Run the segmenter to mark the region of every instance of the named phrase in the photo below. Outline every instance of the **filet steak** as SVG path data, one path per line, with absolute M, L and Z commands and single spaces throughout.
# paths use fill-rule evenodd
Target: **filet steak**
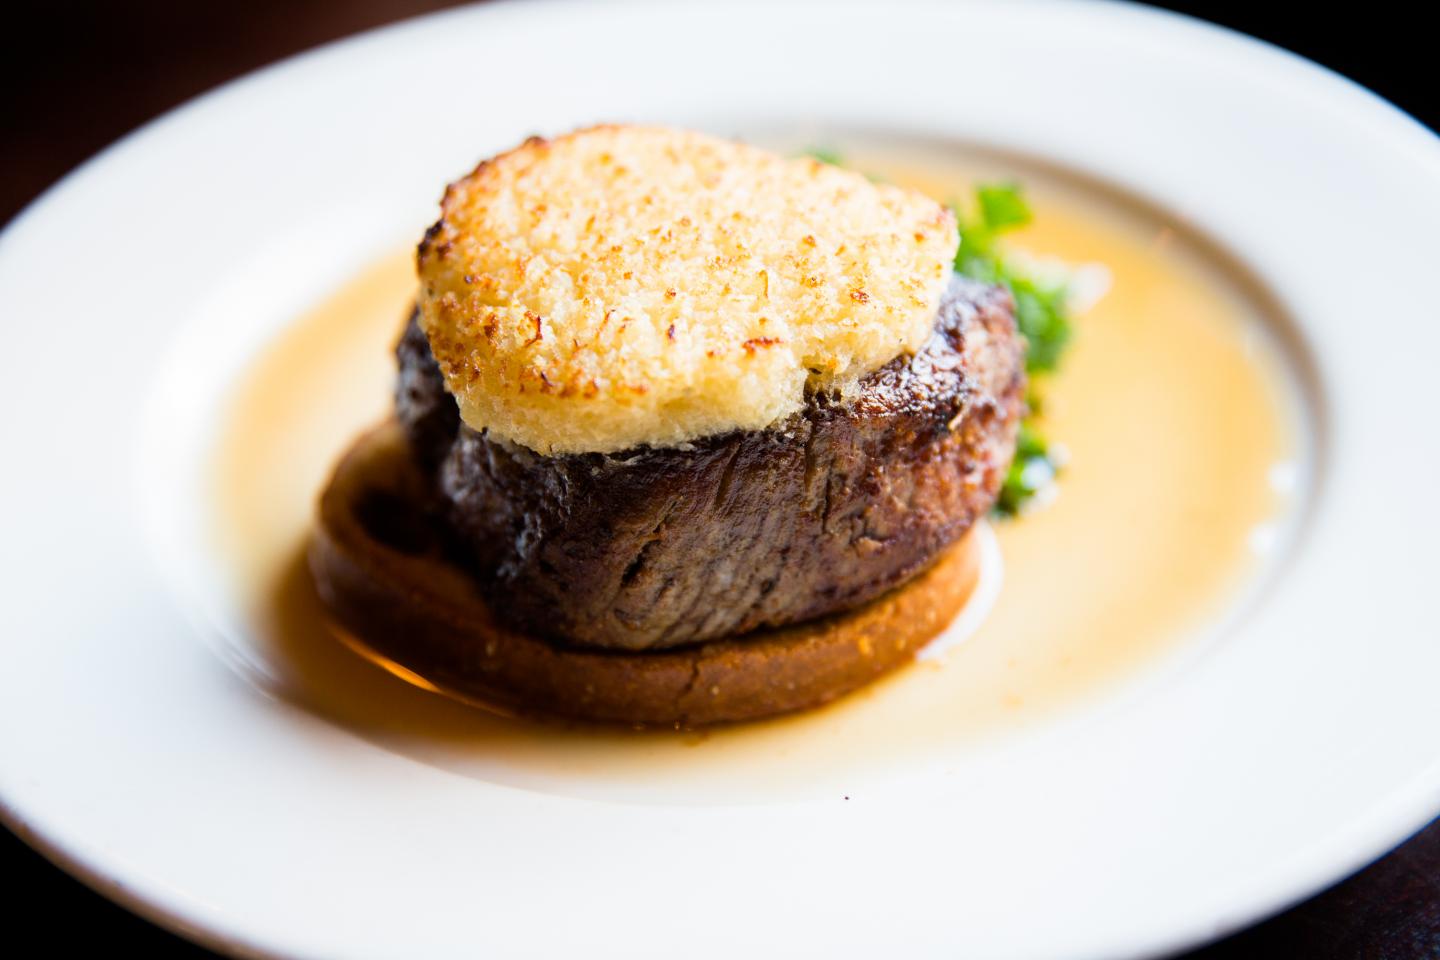
M 672 648 L 816 618 L 856 607 L 918 574 L 991 508 L 1012 457 L 1025 386 L 1023 342 L 1016 332 L 1011 298 L 1007 290 L 956 277 L 949 282 L 930 338 L 918 354 L 899 357 L 863 379 L 856 397 L 812 393 L 798 414 L 764 430 L 728 432 L 674 448 L 638 447 L 621 453 L 544 456 L 465 427 L 414 315 L 399 344 L 396 409 L 417 463 L 431 482 L 456 555 L 475 575 L 496 613 L 507 625 L 570 646 L 630 651 Z

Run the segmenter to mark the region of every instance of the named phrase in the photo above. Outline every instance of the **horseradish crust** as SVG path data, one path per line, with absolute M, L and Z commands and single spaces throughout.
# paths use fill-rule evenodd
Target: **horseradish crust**
M 849 393 L 860 379 L 900 354 L 917 351 L 929 334 L 959 241 L 950 210 L 917 192 L 869 182 L 864 176 L 807 158 L 784 158 L 754 147 L 669 128 L 608 126 L 526 143 L 485 163 L 446 190 L 441 216 L 418 248 L 421 324 L 466 425 L 545 454 L 618 451 L 641 445 L 672 446 L 725 431 L 763 429 L 801 409 L 807 388 Z

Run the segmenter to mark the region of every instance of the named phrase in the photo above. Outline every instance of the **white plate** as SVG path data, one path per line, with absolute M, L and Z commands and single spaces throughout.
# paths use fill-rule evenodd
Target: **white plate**
M 1440 206 L 1440 144 L 1420 126 L 1345 80 L 1263 45 L 1173 16 L 1123 6 L 1083 3 L 884 5 L 502 5 L 430 17 L 340 43 L 264 71 L 188 105 L 106 151 L 32 206 L 0 237 L 0 408 L 4 431 L 0 710 L 0 799 L 7 824 L 108 895 L 222 950 L 313 957 L 803 952 L 824 955 L 1123 956 L 1173 949 L 1227 931 L 1313 891 L 1396 843 L 1440 809 L 1440 652 L 1432 602 L 1440 505 L 1426 485 L 1440 470 L 1433 371 L 1440 345 L 1433 287 Z M 1104 179 L 1166 208 L 1261 277 L 1312 353 L 1320 479 L 1299 549 L 1249 613 L 1173 680 L 1070 729 L 945 759 L 901 781 L 857 785 L 850 798 L 792 799 L 737 805 L 621 802 L 500 786 L 417 762 L 259 692 L 218 658 L 203 593 L 207 558 L 186 553 L 184 492 L 172 489 L 198 454 L 172 438 L 204 431 L 205 402 L 277 324 L 432 213 L 439 183 L 532 131 L 557 131 L 601 119 L 659 119 L 718 129 L 803 123 L 907 131 L 1013 150 Z M 167 359 L 199 336 L 218 360 L 186 380 Z

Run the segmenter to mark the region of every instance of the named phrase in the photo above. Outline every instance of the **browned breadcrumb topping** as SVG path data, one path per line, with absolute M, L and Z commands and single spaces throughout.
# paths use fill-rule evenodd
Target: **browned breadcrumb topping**
M 441 219 L 424 235 L 418 254 L 422 324 L 466 423 L 544 453 L 618 450 L 640 444 L 671 445 L 731 429 L 761 429 L 799 409 L 807 385 L 845 392 L 867 373 L 924 342 L 959 240 L 949 210 L 919 193 L 870 182 L 860 175 L 808 159 L 787 159 L 754 147 L 670 128 L 605 126 L 549 140 L 537 138 L 486 162 L 445 190 Z

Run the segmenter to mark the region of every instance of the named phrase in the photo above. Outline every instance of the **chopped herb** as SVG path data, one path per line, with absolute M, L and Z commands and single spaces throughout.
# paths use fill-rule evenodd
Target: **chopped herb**
M 1008 516 L 1016 515 L 1027 502 L 1051 483 L 1058 471 L 1058 465 L 1051 455 L 1049 445 L 1027 418 L 1018 432 L 1015 456 L 1002 484 L 995 508 L 997 513 Z
M 833 147 L 823 146 L 812 146 L 799 152 L 798 156 L 810 158 L 832 166 L 846 166 L 841 152 Z M 861 174 L 871 181 L 877 183 L 886 183 L 886 179 L 872 172 L 860 170 Z
M 813 146 L 802 151 L 800 155 L 810 157 L 824 163 L 837 166 L 843 165 L 842 154 L 832 147 L 820 146 Z
M 1007 255 L 1000 238 L 1003 233 L 1030 223 L 1033 216 L 1018 183 L 981 184 L 976 190 L 973 215 L 954 205 L 962 241 L 954 264 L 958 273 L 984 282 L 1005 284 L 1014 296 L 1017 327 L 1027 342 L 1026 366 L 1032 380 L 1027 396 L 1027 412 L 1019 432 L 1015 457 L 1004 481 L 994 510 L 1000 515 L 1014 516 L 1053 481 L 1060 465 L 1040 431 L 1037 419 L 1042 407 L 1043 375 L 1055 370 L 1071 336 L 1066 284 L 1043 281 Z
M 1043 282 L 1006 257 L 999 240 L 1001 233 L 1029 223 L 1032 215 L 1018 184 L 984 184 L 976 190 L 975 215 L 969 217 L 957 204 L 955 211 L 961 234 L 961 242 L 954 268 L 963 275 L 985 282 L 1006 284 L 1014 296 L 1017 326 L 1028 342 L 1027 371 L 1048 372 L 1055 368 L 1071 333 L 1066 304 L 1067 291 L 1065 285 Z
M 1015 183 L 980 185 L 976 192 L 981 215 L 987 226 L 993 231 L 1000 231 L 1011 227 L 1027 225 L 1031 220 L 1032 214 L 1022 195 L 1019 185 Z

